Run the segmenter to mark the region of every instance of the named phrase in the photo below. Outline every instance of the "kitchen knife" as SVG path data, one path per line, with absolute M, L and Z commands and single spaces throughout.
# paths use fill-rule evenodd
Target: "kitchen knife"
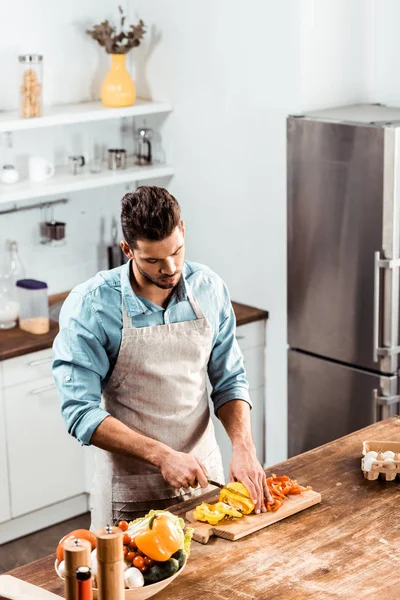
M 207 478 L 208 484 L 212 485 L 221 489 L 226 489 L 231 493 L 238 495 L 247 499 L 247 500 L 251 499 L 247 496 L 241 492 L 235 490 L 230 487 L 229 484 L 224 485 L 209 478 Z

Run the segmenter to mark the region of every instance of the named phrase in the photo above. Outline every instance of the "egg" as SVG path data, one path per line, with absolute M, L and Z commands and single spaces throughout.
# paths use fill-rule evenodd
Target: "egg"
M 97 551 L 95 548 L 91 553 L 91 569 L 92 575 L 97 575 L 97 569 L 98 565 L 97 560 Z
M 125 586 L 131 589 L 139 588 L 144 586 L 144 580 L 143 575 L 140 570 L 134 567 L 129 567 L 125 572 L 124 576 Z
M 385 460 L 393 460 L 395 455 L 396 454 L 392 451 L 388 450 L 389 451 L 385 451 L 383 454 Z
M 65 562 L 63 561 L 61 561 L 58 566 L 58 570 L 60 577 L 64 578 L 65 574 Z
M 372 465 L 375 461 L 376 460 L 374 457 L 370 456 L 370 457 L 364 459 L 364 470 L 367 471 L 371 471 Z
M 369 451 L 364 457 L 364 459 L 367 459 L 373 457 L 375 460 L 377 456 L 377 452 L 373 451 Z

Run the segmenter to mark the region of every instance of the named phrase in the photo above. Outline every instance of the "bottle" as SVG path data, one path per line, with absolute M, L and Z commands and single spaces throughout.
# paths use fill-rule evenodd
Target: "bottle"
M 25 269 L 20 258 L 18 250 L 18 245 L 16 241 L 7 240 L 6 242 L 8 258 L 6 259 L 8 262 L 14 286 L 15 286 L 17 280 L 25 278 Z
M 92 600 L 93 598 L 92 584 L 91 571 L 90 567 L 86 566 L 81 566 L 76 569 L 76 581 L 77 585 L 76 590 L 76 600 Z
M 8 329 L 16 326 L 17 319 L 19 314 L 19 305 L 16 285 L 16 281 L 26 274 L 18 253 L 18 247 L 16 242 L 7 240 L 6 243 L 6 252 L 5 257 L 0 275 L 0 329 Z
M 122 531 L 117 527 L 112 527 L 108 525 L 96 532 L 97 544 L 97 574 L 98 600 L 124 600 L 125 596 L 124 571 L 123 538 Z

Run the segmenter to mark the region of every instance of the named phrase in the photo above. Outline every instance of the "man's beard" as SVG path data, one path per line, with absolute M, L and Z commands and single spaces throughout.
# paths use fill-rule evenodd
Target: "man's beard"
M 163 284 L 163 279 L 169 279 L 166 277 L 154 278 L 149 275 L 141 268 L 139 264 L 135 261 L 136 267 L 141 275 L 148 281 L 152 283 L 158 287 L 162 289 L 171 289 L 175 287 L 179 283 L 181 276 L 181 271 L 175 271 L 174 277 L 178 275 L 179 277 L 176 283 L 171 283 L 173 282 L 168 283 L 164 282 Z

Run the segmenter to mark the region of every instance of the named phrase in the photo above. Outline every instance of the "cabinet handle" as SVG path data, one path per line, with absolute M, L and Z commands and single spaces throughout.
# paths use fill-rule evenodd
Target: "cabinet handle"
M 31 391 L 31 395 L 38 395 L 46 392 L 51 390 L 55 388 L 55 384 L 53 383 L 46 386 L 40 387 L 42 388 L 37 388 Z
M 235 336 L 237 340 L 241 340 L 245 339 L 245 336 L 242 336 L 238 335 L 240 336 Z
M 46 358 L 45 358 L 34 360 L 28 363 L 28 366 L 33 367 L 42 365 L 52 361 L 52 357 L 48 357 Z

